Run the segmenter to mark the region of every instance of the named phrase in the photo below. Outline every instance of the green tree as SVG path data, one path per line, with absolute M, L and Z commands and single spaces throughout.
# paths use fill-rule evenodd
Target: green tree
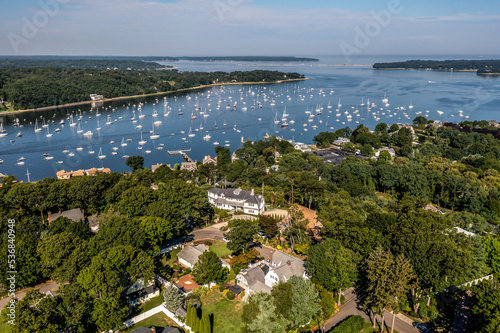
M 412 120 L 414 121 L 412 121 L 414 125 L 419 126 L 425 125 L 429 122 L 428 121 L 425 117 L 421 116 L 417 116 L 417 117 Z
M 471 321 L 474 332 L 483 333 L 496 332 L 500 332 L 500 289 L 497 282 L 484 281 L 476 285 L 471 288 L 472 295 L 471 304 L 471 310 L 472 316 Z
M 142 156 L 136 155 L 137 156 L 132 156 L 128 157 L 126 161 L 126 165 L 130 167 L 132 170 L 132 172 L 135 172 L 137 170 L 143 169 L 144 159 Z
M 278 224 L 276 220 L 271 216 L 267 215 L 262 215 L 260 216 L 259 217 L 259 226 L 263 231 L 265 235 L 272 239 L 273 238 L 275 237 L 278 231 Z
M 59 332 L 65 329 L 65 314 L 61 306 L 61 297 L 48 297 L 37 290 L 30 290 L 23 299 L 16 304 L 16 309 L 15 332 L 29 333 L 30 332 Z
M 278 313 L 276 313 L 275 303 L 273 301 L 271 295 L 264 293 L 256 293 L 251 296 L 243 308 L 243 319 L 246 324 L 246 331 L 250 333 L 279 333 L 283 332 L 288 324 L 288 320 Z
M 257 229 L 255 225 L 252 221 L 245 220 L 241 220 L 237 219 L 230 222 L 230 230 L 225 234 L 225 238 L 228 239 L 227 248 L 234 253 L 238 253 L 245 252 L 248 248 L 254 237 L 256 235 Z
M 201 320 L 201 327 L 200 332 L 203 333 L 212 333 L 212 327 L 210 318 L 209 314 L 205 313 L 203 313 Z
M 214 252 L 209 251 L 205 251 L 199 256 L 198 260 L 194 266 L 192 272 L 193 277 L 196 283 L 202 285 L 207 284 L 213 282 L 219 283 L 224 282 L 227 276 L 227 269 L 222 267 L 220 260 Z
M 168 221 L 159 217 L 144 216 L 139 218 L 141 228 L 145 233 L 147 235 L 150 246 L 153 248 L 154 253 L 159 254 L 160 252 L 160 246 L 166 241 L 172 239 L 173 235 L 173 229 L 171 223 Z
M 117 210 L 121 212 L 126 215 L 133 216 L 137 216 L 141 215 L 144 211 L 146 205 L 152 202 L 155 198 L 155 194 L 152 189 L 142 185 L 138 185 L 125 191 L 121 194 L 120 199 L 116 205 Z
M 487 261 L 494 274 L 498 276 L 499 273 L 500 275 L 500 241 L 492 236 L 488 236 L 484 238 L 486 254 L 487 254 Z
M 339 242 L 331 239 L 328 239 L 323 242 L 313 246 L 310 250 L 306 263 L 308 273 L 312 278 L 313 282 L 323 286 L 329 291 L 338 293 L 338 304 L 340 307 L 340 298 L 342 290 L 350 287 L 357 278 L 357 267 L 358 259 L 356 254 L 352 251 L 343 247 Z
M 163 295 L 165 307 L 173 313 L 184 304 L 184 297 L 181 293 L 178 288 L 173 285 L 170 285 L 169 287 L 164 290 Z
M 46 274 L 56 281 L 61 282 L 70 282 L 74 280 L 82 269 L 90 264 L 89 250 L 87 246 L 87 242 L 67 232 L 64 232 L 47 238 L 40 242 L 38 246 L 38 252 L 40 256 L 40 262 Z
M 308 280 L 301 277 L 293 276 L 286 282 L 291 285 L 292 297 L 292 305 L 290 309 L 290 316 L 292 323 L 296 326 L 303 325 L 309 322 L 315 316 L 321 311 L 320 302 L 317 291 L 315 291 L 314 285 Z

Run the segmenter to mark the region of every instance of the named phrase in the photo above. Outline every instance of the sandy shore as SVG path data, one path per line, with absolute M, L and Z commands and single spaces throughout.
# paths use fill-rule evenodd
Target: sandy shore
M 307 80 L 309 78 L 302 78 L 298 79 L 292 79 L 282 80 L 271 82 L 242 82 L 220 83 L 207 85 L 203 85 L 189 88 L 180 89 L 172 91 L 130 96 L 124 96 L 111 98 L 107 98 L 96 101 L 86 101 L 78 102 L 55 106 L 51 106 L 32 109 L 19 110 L 11 111 L 6 111 L 0 112 L 0 115 L 10 115 L 28 112 L 39 111 L 44 111 L 57 109 L 77 106 L 81 105 L 85 105 L 93 103 L 98 103 L 137 98 L 141 98 L 145 97 L 165 95 L 179 92 L 195 90 L 213 87 L 217 86 L 236 85 L 242 85 L 265 84 L 274 84 Z

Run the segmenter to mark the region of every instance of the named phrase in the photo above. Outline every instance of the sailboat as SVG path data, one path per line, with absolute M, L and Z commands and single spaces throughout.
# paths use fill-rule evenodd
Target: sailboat
M 154 127 L 155 127 L 153 124 L 153 128 L 152 135 L 150 135 L 150 139 L 153 140 L 155 140 L 160 138 L 160 135 L 158 134 L 154 134 Z
M 142 134 L 142 130 L 141 132 L 141 140 L 139 141 L 139 145 L 141 145 L 141 146 L 146 144 L 148 142 L 145 140 L 143 140 Z
M 99 124 L 99 120 L 97 120 L 97 126 L 96 131 L 100 131 L 101 129 L 100 125 Z
M 102 153 L 102 149 L 101 147 L 98 154 L 98 158 L 101 159 L 107 158 L 105 157 L 107 156 Z
M 121 146 L 124 147 L 128 145 L 129 144 L 125 142 L 124 138 L 122 138 Z
M 78 123 L 77 134 L 79 134 L 83 133 L 83 131 L 80 126 L 80 123 Z
M 47 124 L 47 132 L 46 136 L 47 138 L 51 138 L 53 135 L 53 134 L 49 132 L 49 128 Z
M 34 128 L 35 133 L 37 133 L 43 130 L 41 129 L 43 128 L 38 127 L 37 118 L 35 124 L 35 130 Z
M 77 126 L 77 122 L 76 124 L 73 120 L 73 115 L 71 115 L 70 118 L 70 125 L 68 126 L 73 127 Z
M 192 133 L 191 128 L 191 126 L 188 133 L 188 137 L 190 137 L 190 138 L 195 136 L 195 133 Z

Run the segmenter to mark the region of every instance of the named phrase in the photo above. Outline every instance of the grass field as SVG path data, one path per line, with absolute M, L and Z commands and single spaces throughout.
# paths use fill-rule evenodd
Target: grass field
M 241 320 L 242 308 L 242 303 L 237 300 L 229 301 L 217 290 L 213 290 L 207 295 L 200 298 L 202 305 L 202 312 L 204 313 L 213 314 L 214 318 L 214 323 L 213 332 L 226 332 L 237 333 L 242 332 L 243 324 Z
M 166 326 L 172 326 L 177 327 L 179 326 L 163 313 L 161 312 L 139 322 L 131 327 L 127 328 L 124 332 L 129 332 L 140 327 L 146 327 L 148 328 L 154 325 L 157 330 Z
M 223 257 L 228 256 L 232 253 L 227 247 L 227 245 L 226 243 L 221 241 L 215 240 L 212 246 L 209 247 L 209 250 L 215 253 L 216 253 L 219 258 Z

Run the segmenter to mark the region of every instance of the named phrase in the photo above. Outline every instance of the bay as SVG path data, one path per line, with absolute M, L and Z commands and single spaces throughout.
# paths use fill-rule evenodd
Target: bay
M 304 73 L 309 80 L 279 84 L 235 85 L 209 88 L 155 97 L 140 98 L 39 112 L 33 112 L 0 117 L 0 122 L 8 135 L 0 139 L 0 173 L 14 175 L 20 180 L 27 181 L 27 169 L 32 181 L 55 176 L 58 170 L 73 170 L 105 167 L 118 172 L 129 171 L 123 156 L 140 155 L 144 157 L 146 168 L 158 163 L 173 164 L 184 162 L 180 155 L 169 155 L 168 151 L 191 149 L 187 154 L 194 160 L 200 160 L 207 155 L 215 155 L 215 142 L 234 151 L 242 145 L 242 141 L 262 139 L 266 134 L 311 144 L 314 136 L 322 131 L 332 131 L 347 126 L 353 128 L 363 124 L 373 129 L 377 123 L 410 123 L 418 114 L 434 120 L 457 122 L 468 120 L 498 120 L 500 108 L 500 81 L 497 77 L 477 75 L 471 72 L 446 72 L 399 70 L 372 70 L 371 65 L 376 62 L 398 61 L 412 59 L 474 59 L 470 57 L 448 55 L 440 57 L 432 56 L 359 56 L 348 59 L 342 56 L 319 56 L 320 61 L 312 63 L 285 63 L 199 62 L 184 61 L 165 63 L 177 67 L 181 71 L 243 71 L 259 69 Z M 41 128 L 44 122 L 49 126 L 36 133 L 34 129 L 36 121 Z M 93 132 L 89 138 L 77 133 L 78 129 Z M 281 127 L 284 113 L 287 119 L 288 127 Z M 151 140 L 153 127 L 158 139 Z M 498 56 L 484 56 L 483 59 L 498 59 Z M 376 105 L 367 110 L 368 100 Z M 98 159 L 99 150 L 107 157 Z M 72 120 L 78 124 L 72 128 L 69 124 Z M 140 146 L 141 137 L 147 142 Z M 17 117 L 20 126 L 14 126 Z M 23 137 L 15 137 L 19 131 Z

